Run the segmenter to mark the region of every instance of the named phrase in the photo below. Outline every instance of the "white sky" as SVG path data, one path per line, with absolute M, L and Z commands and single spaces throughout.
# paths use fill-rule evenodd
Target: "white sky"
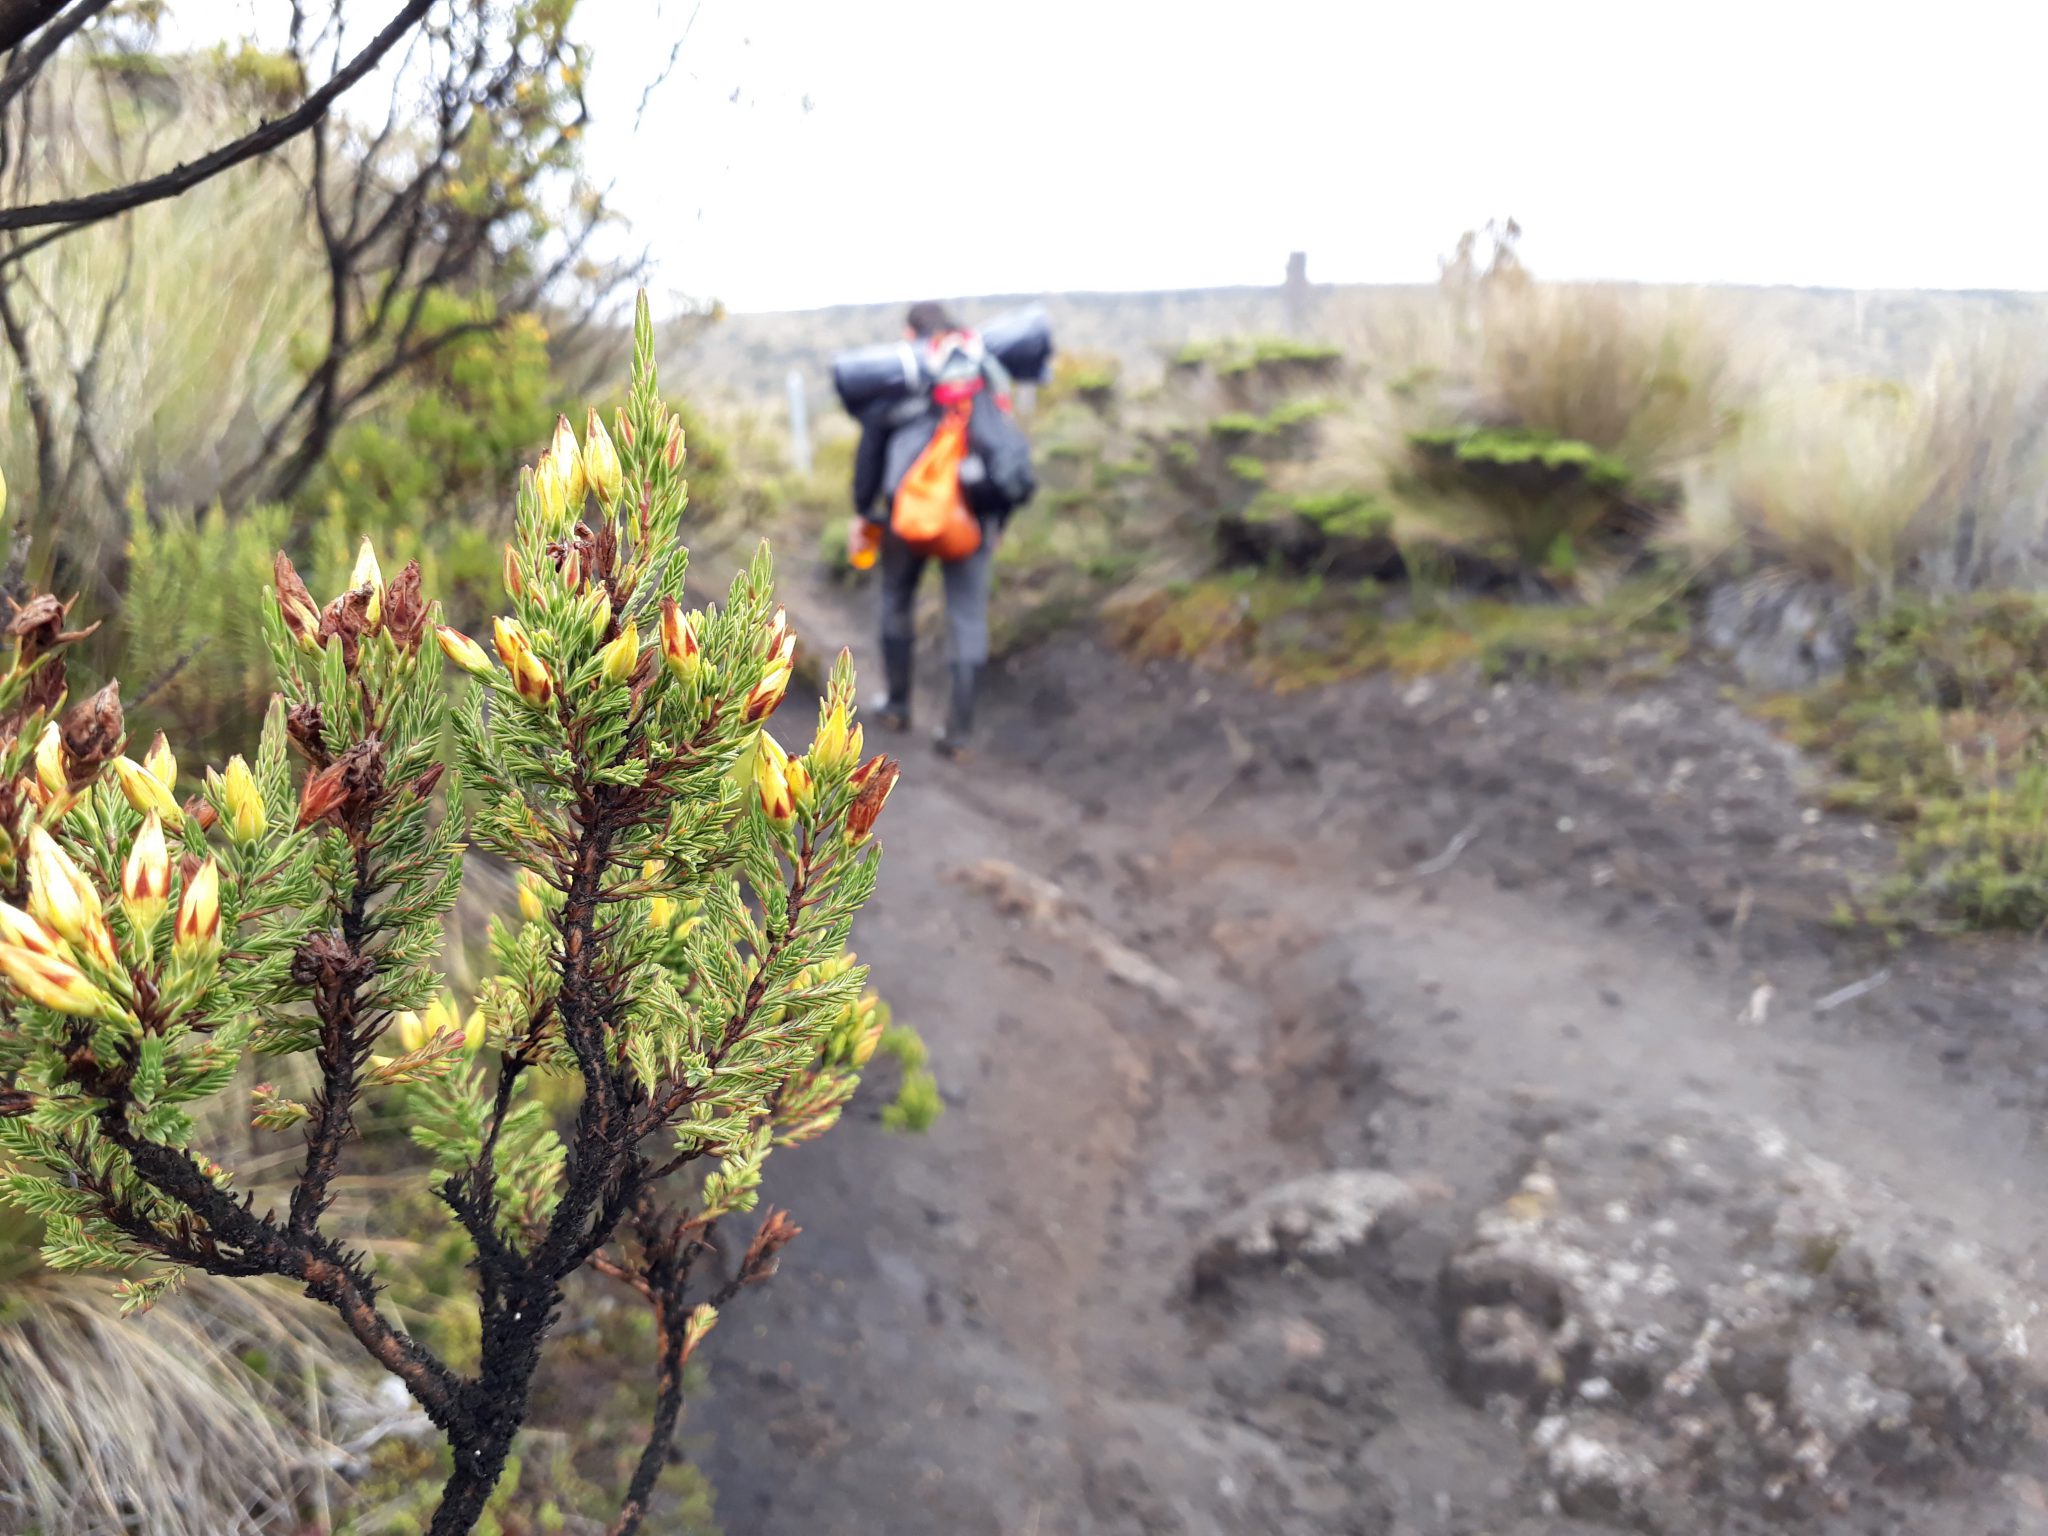
M 1306 249 L 1315 280 L 1428 281 L 1459 231 L 1511 213 L 1525 226 L 1524 257 L 1543 276 L 1884 287 L 2048 288 L 2048 220 L 2041 209 L 2042 63 L 2048 56 L 2048 9 L 2034 0 L 1901 3 L 1409 0 L 1010 0 L 582 0 L 575 29 L 597 54 L 588 160 L 656 258 L 656 290 L 720 299 L 739 311 L 961 294 L 1277 283 L 1289 249 Z M 680 65 L 635 125 L 639 96 L 688 24 Z M 280 9 L 282 0 L 190 0 L 182 10 Z

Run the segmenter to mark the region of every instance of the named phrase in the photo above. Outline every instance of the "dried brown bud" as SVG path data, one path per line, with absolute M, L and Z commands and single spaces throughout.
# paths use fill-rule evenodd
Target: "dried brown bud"
M 67 782 L 74 791 L 95 779 L 101 766 L 118 755 L 126 736 L 118 680 L 112 681 L 68 710 L 59 724 Z
M 309 648 L 317 647 L 320 642 L 321 619 L 320 610 L 303 580 L 286 554 L 280 550 L 274 558 L 274 581 L 285 624 L 295 639 Z
M 417 560 L 410 561 L 386 589 L 382 606 L 382 623 L 400 650 L 409 655 L 417 652 L 427 631 L 426 604 L 421 591 L 421 572 Z
M 24 603 L 17 603 L 15 613 L 8 626 L 8 633 L 20 640 L 38 645 L 39 650 L 48 648 L 59 631 L 66 612 L 65 605 L 52 594 L 34 594 Z
M 293 705 L 287 712 L 286 725 L 288 737 L 317 769 L 324 767 L 332 760 L 324 739 L 324 722 L 319 705 L 310 700 Z
M 618 552 L 618 534 L 615 524 L 607 518 L 592 536 L 588 561 L 591 570 L 601 579 L 609 580 L 615 572 Z
M 98 621 L 80 631 L 67 631 L 62 627 L 75 600 L 61 601 L 51 594 L 36 594 L 23 603 L 14 603 L 15 611 L 6 631 L 19 642 L 19 662 L 24 666 L 51 650 L 87 637 L 99 628 Z
M 443 777 L 446 764 L 436 763 L 415 778 L 411 787 L 415 798 L 423 799 L 431 795 Z
M 329 604 L 322 614 L 319 629 L 319 639 L 322 645 L 329 639 L 337 636 L 341 639 L 345 666 L 352 672 L 357 664 L 361 637 L 376 629 L 369 612 L 378 598 L 374 588 L 366 585 L 346 592 Z
M 856 770 L 849 781 L 858 791 L 846 814 L 845 825 L 849 842 L 857 846 L 869 837 L 900 772 L 899 764 L 886 756 L 877 756 Z
M 337 992 L 364 979 L 374 971 L 374 961 L 357 953 L 340 935 L 330 931 L 311 936 L 294 956 L 291 965 L 291 975 L 294 982 L 305 988 Z
M 218 814 L 210 803 L 200 796 L 194 795 L 184 803 L 183 808 L 185 815 L 197 824 L 201 832 L 210 831 L 218 821 Z
M 68 685 L 63 658 L 50 653 L 97 630 L 97 623 L 79 631 L 65 631 L 62 626 L 71 605 L 47 594 L 39 594 L 17 605 L 6 630 L 17 640 L 16 669 L 29 673 L 26 687 L 2 725 L 15 730 L 31 715 L 52 711 L 64 697 Z
M 771 1209 L 764 1216 L 740 1264 L 739 1275 L 741 1285 L 757 1284 L 770 1278 L 776 1271 L 780 1253 L 801 1231 L 784 1210 Z
M 309 776 L 303 788 L 298 827 L 302 829 L 327 820 L 345 830 L 374 808 L 383 791 L 383 764 L 381 742 L 370 737 L 348 749 L 340 758 Z

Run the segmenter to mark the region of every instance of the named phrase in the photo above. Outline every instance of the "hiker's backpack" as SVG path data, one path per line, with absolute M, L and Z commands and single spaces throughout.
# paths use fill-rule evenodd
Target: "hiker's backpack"
M 970 507 L 979 515 L 1003 519 L 1032 500 L 1037 486 L 1029 442 L 1017 424 L 1005 400 L 984 390 L 972 403 L 968 427 L 968 452 L 961 469 L 962 492 Z
M 914 551 L 950 562 L 966 558 L 978 549 L 982 539 L 980 523 L 964 500 L 961 469 L 967 455 L 971 401 L 960 401 L 947 405 L 928 441 L 903 476 L 892 501 L 890 524 L 893 533 Z
M 960 486 L 968 506 L 980 517 L 1001 520 L 1020 508 L 1035 494 L 1036 484 L 1029 443 L 1012 415 L 1011 375 L 981 337 L 970 332 L 937 337 L 926 346 L 923 365 L 932 401 L 941 411 L 966 407 L 967 443 L 960 467 Z
M 925 445 L 897 483 L 892 503 L 891 528 L 911 547 L 949 561 L 972 555 L 981 543 L 980 519 L 1006 517 L 1036 492 L 1028 443 L 1009 414 L 1008 375 L 973 332 L 955 332 L 933 338 L 918 351 L 917 362 L 935 420 Z

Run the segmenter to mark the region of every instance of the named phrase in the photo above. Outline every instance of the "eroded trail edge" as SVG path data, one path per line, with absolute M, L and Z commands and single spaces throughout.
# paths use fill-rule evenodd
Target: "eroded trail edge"
M 2048 1531 L 2037 1427 L 2043 1384 L 2030 1352 L 2048 1224 L 2038 1210 L 2041 964 L 2028 947 L 1928 945 L 1890 954 L 1825 922 L 1837 893 L 1884 865 L 1883 839 L 1810 812 L 1804 766 L 1692 675 L 1623 697 L 1380 679 L 1284 700 L 1063 642 L 1013 663 L 996 690 L 989 749 L 957 768 L 911 750 L 881 891 L 855 939 L 894 1006 L 927 1033 L 950 1112 L 922 1139 L 854 1125 L 829 1150 L 792 1153 L 779 1190 L 806 1226 L 757 1333 L 729 1341 L 696 1428 L 728 1530 L 755 1532 L 1503 1532 Z M 776 1453 L 713 1433 L 726 1405 L 768 1428 Z M 824 606 L 804 621 L 828 636 L 840 616 Z

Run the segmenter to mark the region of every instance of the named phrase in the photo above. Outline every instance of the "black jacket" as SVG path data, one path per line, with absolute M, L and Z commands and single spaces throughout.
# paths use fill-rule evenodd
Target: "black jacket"
M 894 490 L 937 425 L 938 413 L 926 398 L 879 403 L 860 417 L 861 431 L 854 461 L 852 499 L 857 514 L 870 522 L 887 523 Z

